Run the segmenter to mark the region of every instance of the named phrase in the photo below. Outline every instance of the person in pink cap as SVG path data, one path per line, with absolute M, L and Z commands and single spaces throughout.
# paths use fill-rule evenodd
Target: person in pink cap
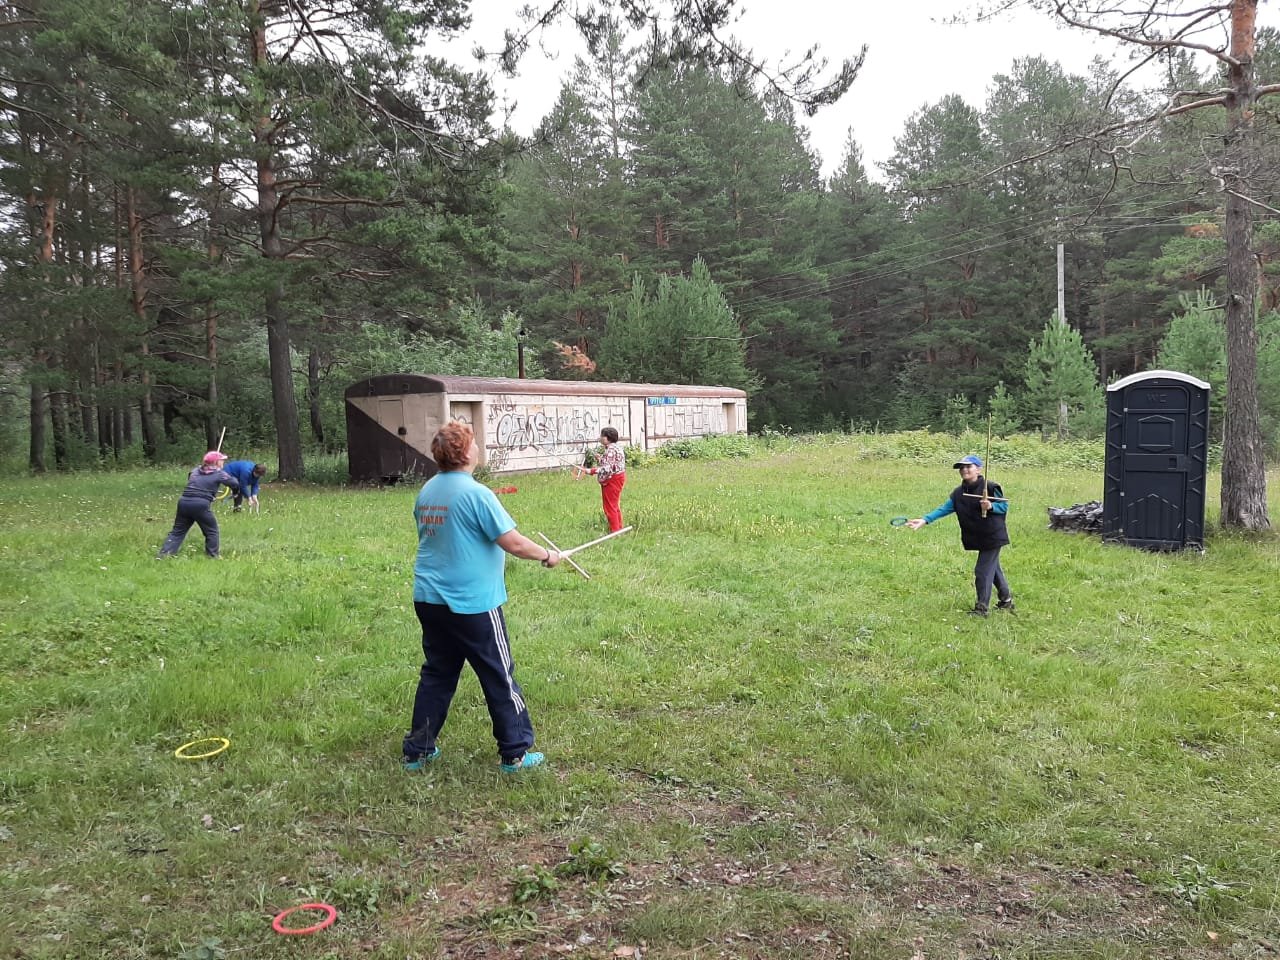
M 157 558 L 177 555 L 193 522 L 199 526 L 205 538 L 205 550 L 208 556 L 215 559 L 219 557 L 219 531 L 217 521 L 212 509 L 212 503 L 220 486 L 225 485 L 235 492 L 239 491 L 239 482 L 222 468 L 228 457 L 219 451 L 210 451 L 204 455 L 202 464 L 189 474 L 187 484 L 178 501 L 175 523 L 160 550 Z

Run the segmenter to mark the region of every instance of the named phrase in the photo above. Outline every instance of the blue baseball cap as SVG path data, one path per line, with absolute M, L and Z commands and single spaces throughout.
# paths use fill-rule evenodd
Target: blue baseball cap
M 965 455 L 952 466 L 957 469 L 971 465 L 980 468 L 984 465 L 980 457 L 973 455 Z

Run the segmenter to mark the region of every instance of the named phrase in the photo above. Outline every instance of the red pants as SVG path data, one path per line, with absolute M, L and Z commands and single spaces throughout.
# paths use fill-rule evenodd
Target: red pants
M 621 493 L 626 481 L 625 472 L 610 477 L 601 484 L 602 503 L 604 511 L 611 533 L 623 528 L 623 524 L 620 506 Z

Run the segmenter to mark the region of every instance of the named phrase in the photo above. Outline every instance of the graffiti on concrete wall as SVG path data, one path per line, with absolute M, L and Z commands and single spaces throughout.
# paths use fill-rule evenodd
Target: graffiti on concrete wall
M 718 406 L 696 405 L 686 406 L 657 406 L 649 408 L 654 438 L 671 439 L 705 435 L 725 431 L 724 415 Z
M 566 451 L 578 452 L 598 438 L 602 422 L 600 408 L 577 405 L 562 408 L 552 407 L 537 409 L 511 402 L 509 398 L 501 397 L 489 402 L 487 416 L 490 446 L 505 451 L 544 451 L 553 454 Z

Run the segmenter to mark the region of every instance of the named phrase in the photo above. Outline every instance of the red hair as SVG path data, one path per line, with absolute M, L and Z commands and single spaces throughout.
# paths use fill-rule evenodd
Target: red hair
M 441 427 L 431 443 L 431 454 L 441 471 L 457 470 L 466 464 L 474 437 L 474 433 L 470 425 L 461 421 L 453 421 Z

